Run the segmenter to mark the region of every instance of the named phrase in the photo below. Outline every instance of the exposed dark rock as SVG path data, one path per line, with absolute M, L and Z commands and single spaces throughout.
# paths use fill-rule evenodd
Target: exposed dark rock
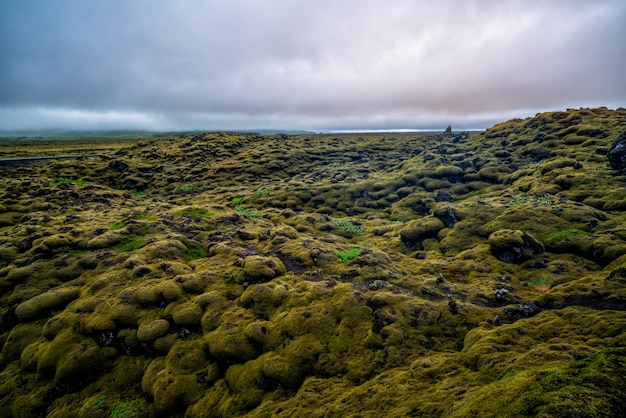
M 456 214 L 453 206 L 449 206 L 445 207 L 441 207 L 436 209 L 433 215 L 438 219 L 442 221 L 445 227 L 451 227 L 455 225 L 459 220 Z
M 453 202 L 454 200 L 451 193 L 447 191 L 440 189 L 439 189 L 436 194 L 436 198 L 435 198 L 437 202 Z
M 531 317 L 539 313 L 540 309 L 535 303 L 531 302 L 527 302 L 525 303 L 516 305 L 505 308 L 505 313 L 509 318 L 514 319 L 521 317 Z
M 626 172 L 626 129 L 616 138 L 608 152 L 607 155 L 610 164 L 612 168 L 621 173 Z
M 118 160 L 113 160 L 108 164 L 108 168 L 113 171 L 118 172 L 124 172 L 128 171 L 129 167 L 130 166 L 126 163 L 122 161 Z

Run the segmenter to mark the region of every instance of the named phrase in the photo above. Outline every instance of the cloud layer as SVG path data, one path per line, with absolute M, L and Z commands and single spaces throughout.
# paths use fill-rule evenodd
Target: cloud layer
M 620 0 L 497 1 L 493 0 L 454 1 L 368 0 L 266 0 L 201 1 L 197 0 L 114 0 L 90 2 L 79 0 L 24 0 L 0 4 L 0 129 L 67 128 L 217 129 L 280 128 L 321 129 L 439 127 L 450 123 L 481 128 L 495 121 L 532 114 L 541 110 L 603 105 L 614 107 L 626 105 L 626 29 L 626 3 Z

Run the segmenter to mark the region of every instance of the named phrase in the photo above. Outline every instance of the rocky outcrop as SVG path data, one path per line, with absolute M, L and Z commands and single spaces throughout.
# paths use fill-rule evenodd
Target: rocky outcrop
M 503 229 L 495 232 L 489 236 L 489 243 L 492 254 L 501 261 L 508 263 L 520 263 L 532 259 L 535 255 L 542 254 L 544 250 L 543 245 L 530 235 L 520 230 Z
M 626 130 L 615 139 L 612 145 L 607 154 L 611 167 L 621 173 L 624 173 L 626 170 Z

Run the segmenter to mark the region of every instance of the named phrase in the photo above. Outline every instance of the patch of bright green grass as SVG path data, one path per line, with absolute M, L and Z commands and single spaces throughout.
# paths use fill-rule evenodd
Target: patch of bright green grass
M 63 183 L 72 184 L 83 185 L 87 185 L 92 183 L 93 182 L 83 180 L 81 179 L 75 179 L 64 177 L 59 177 L 56 182 L 51 182 L 49 183 L 50 187 L 55 187 Z
M 116 221 L 109 226 L 111 230 L 119 230 L 125 228 L 127 224 L 126 221 Z
M 257 212 L 252 211 L 239 207 L 235 210 L 239 213 L 255 218 L 261 218 L 264 216 L 263 215 Z
M 250 202 L 254 201 L 259 198 L 262 197 L 268 196 L 271 191 L 271 190 L 267 188 L 263 188 L 261 189 L 260 189 L 252 195 L 248 196 L 242 196 L 236 197 L 231 199 L 230 203 L 234 206 L 238 206 L 244 202 Z
M 554 284 L 554 280 L 550 279 L 535 279 L 529 282 L 528 281 L 528 286 L 535 290 L 540 292 L 543 293 L 547 292 Z
M 69 252 L 72 256 L 77 257 L 79 257 L 89 252 L 87 251 L 89 250 L 82 250 L 73 249 L 69 250 Z
M 129 418 L 136 417 L 140 410 L 139 401 L 136 399 L 131 401 L 125 400 L 121 403 L 117 405 L 111 410 L 110 415 L 113 418 Z
M 521 198 L 509 200 L 508 204 L 511 206 L 518 205 L 516 204 L 534 203 L 545 206 L 550 206 L 554 203 L 548 198 L 544 197 L 536 197 L 529 199 L 523 197 Z
M 578 237 L 586 236 L 590 235 L 590 232 L 585 231 L 577 229 L 560 229 L 547 234 L 546 234 L 545 238 L 550 240 L 559 241 L 563 241 Z
M 183 251 L 183 258 L 188 261 L 190 261 L 206 257 L 206 251 L 201 246 L 195 245 L 191 245 L 187 247 L 187 249 Z
M 263 188 L 259 190 L 253 195 L 251 200 L 258 199 L 256 198 L 268 196 L 270 192 L 270 189 L 266 188 Z
M 133 193 L 137 196 L 141 197 L 146 195 L 146 191 L 136 191 Z
M 184 209 L 176 212 L 175 211 L 174 216 L 178 217 L 187 215 L 188 216 L 192 216 L 202 218 L 207 218 L 215 216 L 215 212 L 210 212 L 204 209 L 200 208 L 187 208 L 189 209 Z
M 117 245 L 113 247 L 114 251 L 119 253 L 132 252 L 137 250 L 144 245 L 146 241 L 145 237 L 138 235 L 130 235 L 123 237 Z
M 534 198 L 530 201 L 533 203 L 537 203 L 541 205 L 548 206 L 552 205 L 552 201 L 550 199 L 542 197 L 536 197 L 538 198 Z
M 85 410 L 91 410 L 89 409 L 98 410 L 103 409 L 106 407 L 105 398 L 106 400 L 106 395 L 102 394 L 96 401 L 87 403 L 84 407 Z
M 359 226 L 348 220 L 333 220 L 333 225 L 343 228 L 345 231 L 354 235 L 361 235 L 362 233 L 362 228 Z
M 337 256 L 340 260 L 340 262 L 345 263 L 354 259 L 361 255 L 362 251 L 359 247 L 354 247 L 350 249 L 345 251 L 339 250 L 333 251 L 334 255 Z
M 514 205 L 526 203 L 527 201 L 527 199 L 525 198 L 517 198 L 519 199 L 515 199 L 509 200 L 508 204 L 512 206 Z
M 236 197 L 231 200 L 231 204 L 234 206 L 237 206 L 242 203 L 245 199 L 245 197 Z

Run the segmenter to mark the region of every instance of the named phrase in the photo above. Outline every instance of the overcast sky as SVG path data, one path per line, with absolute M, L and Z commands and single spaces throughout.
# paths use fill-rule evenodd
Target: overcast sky
M 269 128 L 322 130 L 327 129 L 424 128 L 483 128 L 514 117 L 527 117 L 541 111 L 594 106 L 626 107 L 626 1 L 618 0 L 175 0 L 0 0 L 0 129 L 70 128 L 75 129 L 143 129 L 160 130 Z

